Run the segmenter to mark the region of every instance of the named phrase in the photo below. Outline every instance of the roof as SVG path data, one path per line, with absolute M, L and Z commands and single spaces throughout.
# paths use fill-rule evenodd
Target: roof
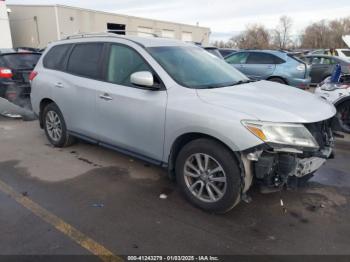
M 72 43 L 81 42 L 102 41 L 106 41 L 110 42 L 114 39 L 122 39 L 131 41 L 140 45 L 144 47 L 148 47 L 169 46 L 194 46 L 194 43 L 187 43 L 179 40 L 166 38 L 150 37 L 144 37 L 124 35 L 119 35 L 111 33 L 98 33 L 94 34 L 89 33 L 85 34 L 74 35 L 56 42 L 53 44 L 62 43 Z

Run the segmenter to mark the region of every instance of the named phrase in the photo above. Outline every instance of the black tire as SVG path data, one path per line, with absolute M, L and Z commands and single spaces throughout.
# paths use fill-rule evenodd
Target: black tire
M 281 78 L 277 77 L 273 77 L 267 80 L 270 81 L 282 84 L 287 84 L 286 81 L 285 81 Z
M 232 152 L 220 143 L 210 139 L 202 138 L 190 142 L 182 148 L 176 160 L 175 169 L 177 181 L 186 199 L 195 206 L 209 212 L 218 213 L 224 213 L 228 211 L 238 204 L 240 201 L 242 186 L 241 172 L 236 159 Z M 198 198 L 190 191 L 189 187 L 186 183 L 185 172 L 185 164 L 187 160 L 191 158 L 195 154 L 204 154 L 212 158 L 217 162 L 212 162 L 220 164 L 224 172 L 223 176 L 226 176 L 226 190 L 218 200 L 214 202 L 205 202 Z
M 345 133 L 350 134 L 350 101 L 346 101 L 337 106 L 337 112 L 336 116 L 338 119 L 340 126 L 342 130 L 341 131 Z
M 53 146 L 63 148 L 61 147 L 66 147 L 71 145 L 75 142 L 75 138 L 68 134 L 68 133 L 65 121 L 63 116 L 60 110 L 56 104 L 54 103 L 50 103 L 44 108 L 42 116 L 44 130 L 48 140 Z M 49 118 L 48 114 L 52 114 L 52 112 L 56 114 L 59 119 L 60 123 L 59 125 L 61 129 L 61 135 L 56 140 L 52 138 L 52 136 L 48 133 L 50 133 L 47 121 L 48 117 Z

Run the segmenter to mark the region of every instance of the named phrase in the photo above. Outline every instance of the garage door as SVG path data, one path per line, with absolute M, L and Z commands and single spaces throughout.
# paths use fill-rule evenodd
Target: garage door
M 144 27 L 138 27 L 137 31 L 138 31 L 137 35 L 140 36 L 144 37 L 148 37 L 152 36 L 153 32 L 154 33 L 152 28 Z
M 167 30 L 166 29 L 162 30 L 162 37 L 167 38 L 175 38 L 175 31 L 171 30 Z
M 188 42 L 192 42 L 193 41 L 192 37 L 192 33 L 190 32 L 182 32 L 182 41 Z

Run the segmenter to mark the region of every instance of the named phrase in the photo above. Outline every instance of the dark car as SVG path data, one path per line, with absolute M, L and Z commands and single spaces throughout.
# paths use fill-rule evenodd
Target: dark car
M 224 58 L 219 51 L 220 50 L 216 47 L 203 47 L 204 49 L 213 55 L 221 59 L 225 59 Z
M 219 48 L 218 50 L 221 54 L 223 57 L 229 56 L 230 55 L 238 51 L 236 49 L 226 48 Z
M 42 53 L 26 51 L 14 49 L 0 49 L 0 96 L 9 100 L 13 102 L 21 98 L 29 97 L 30 93 L 30 87 L 29 78 L 30 74 L 34 68 L 40 57 Z
M 347 60 L 339 57 L 334 56 L 322 55 L 308 55 L 304 57 L 304 61 L 311 65 L 311 70 L 310 74 L 311 78 L 311 83 L 316 84 L 320 83 L 325 80 L 325 79 L 331 75 L 336 65 L 337 64 L 341 65 L 343 75 L 344 74 L 349 74 L 350 72 L 350 61 Z

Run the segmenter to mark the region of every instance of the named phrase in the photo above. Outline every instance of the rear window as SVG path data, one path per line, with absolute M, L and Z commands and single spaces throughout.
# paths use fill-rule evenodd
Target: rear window
M 49 50 L 49 51 L 45 56 L 43 61 L 44 67 L 51 69 L 58 70 L 63 70 L 67 55 L 68 52 L 71 47 L 72 46 L 67 44 L 65 45 L 61 45 L 55 46 Z
M 30 70 L 34 68 L 38 61 L 41 55 L 40 54 L 22 53 L 18 53 L 14 54 L 7 54 L 2 56 L 5 66 L 15 70 L 27 69 Z
M 89 43 L 87 44 L 79 44 L 75 46 L 70 56 L 67 68 L 68 72 L 76 75 L 83 76 L 95 79 L 101 79 L 101 68 L 99 64 L 100 59 L 102 52 L 103 47 L 103 43 Z

